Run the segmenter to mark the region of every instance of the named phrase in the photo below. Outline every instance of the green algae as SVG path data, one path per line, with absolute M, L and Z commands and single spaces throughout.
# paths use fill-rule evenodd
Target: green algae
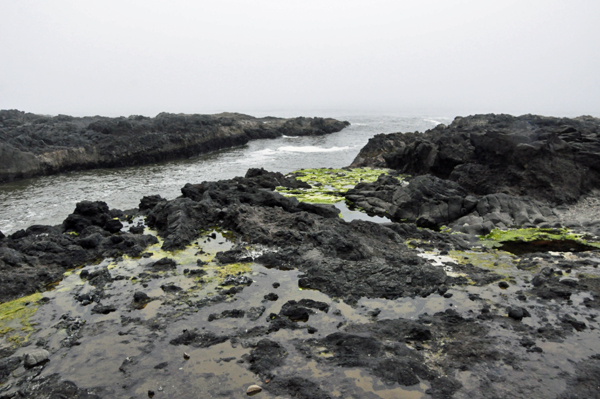
M 501 247 L 504 243 L 515 242 L 564 241 L 566 242 L 571 241 L 586 246 L 600 248 L 600 243 L 587 241 L 583 239 L 584 235 L 574 233 L 567 228 L 556 228 L 552 229 L 534 228 L 525 228 L 521 229 L 512 229 L 506 230 L 494 229 L 487 235 L 480 237 L 482 245 L 489 248 L 496 248 Z
M 332 204 L 343 200 L 343 194 L 359 183 L 363 182 L 368 183 L 376 181 L 379 176 L 389 173 L 389 169 L 356 168 L 352 169 L 339 169 L 322 168 L 318 169 L 301 169 L 287 175 L 309 184 L 312 188 L 302 189 L 290 189 L 282 187 L 277 187 L 276 191 L 286 196 L 294 197 L 303 202 Z M 402 181 L 402 176 L 398 178 Z
M 249 273 L 252 271 L 251 267 L 251 263 L 233 263 L 228 265 L 219 266 L 216 270 L 220 278 L 224 278 L 229 275 L 235 275 Z
M 517 258 L 512 254 L 504 251 L 494 250 L 491 252 L 463 251 L 451 250 L 448 255 L 457 263 L 462 265 L 471 264 L 477 267 L 493 270 L 506 269 L 513 269 L 515 266 L 513 261 Z
M 26 342 L 33 331 L 33 327 L 30 322 L 30 318 L 37 312 L 39 306 L 37 302 L 42 298 L 42 293 L 36 293 L 31 295 L 8 302 L 0 304 L 0 337 L 3 337 L 15 346 L 19 346 Z
M 487 240 L 501 242 L 520 240 L 526 242 L 540 240 L 576 240 L 580 238 L 580 236 L 571 232 L 568 228 L 552 229 L 530 228 L 525 228 L 523 229 L 514 229 L 506 230 L 494 229 L 487 235 L 480 238 L 483 240 Z

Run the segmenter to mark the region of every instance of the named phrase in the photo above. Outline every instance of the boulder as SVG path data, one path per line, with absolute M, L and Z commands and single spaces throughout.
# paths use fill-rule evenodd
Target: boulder
M 44 363 L 49 360 L 50 354 L 47 350 L 39 348 L 37 349 L 31 350 L 26 353 L 24 357 L 24 361 L 25 367 L 31 368 L 39 365 Z

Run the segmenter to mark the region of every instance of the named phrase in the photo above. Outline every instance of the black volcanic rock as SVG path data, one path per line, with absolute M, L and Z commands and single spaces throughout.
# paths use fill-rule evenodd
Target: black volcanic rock
M 600 188 L 600 120 L 592 117 L 566 118 L 555 118 L 527 115 L 518 117 L 491 114 L 456 118 L 450 126 L 440 125 L 423 133 L 397 133 L 375 136 L 360 152 L 351 166 L 374 166 L 392 168 L 396 174 L 409 174 L 402 183 L 391 176 L 381 176 L 376 182 L 360 184 L 346 193 L 346 199 L 370 213 L 387 217 L 393 221 L 415 223 L 419 226 L 436 229 L 446 225 L 456 231 L 478 235 L 488 234 L 493 228 L 536 227 L 550 228 L 561 227 L 561 217 L 555 206 L 562 204 L 573 203 L 583 195 Z
M 592 117 L 556 118 L 532 115 L 514 116 L 490 114 L 456 118 L 449 126 L 440 125 L 423 133 L 396 133 L 388 135 L 377 135 L 364 147 L 351 166 L 379 166 L 392 168 L 400 172 L 415 175 L 429 174 L 456 182 L 470 193 L 481 195 L 500 193 L 512 195 L 527 195 L 536 199 L 561 203 L 573 202 L 582 194 L 600 186 L 600 120 Z
M 102 228 L 110 233 L 115 233 L 120 231 L 123 226 L 120 221 L 113 218 L 106 203 L 101 201 L 83 201 L 76 204 L 76 208 L 73 214 L 70 214 L 63 223 L 64 231 L 72 231 L 80 233 L 88 226 L 97 226 Z
M 153 118 L 138 116 L 111 118 L 97 116 L 80 118 L 63 115 L 49 117 L 13 110 L 0 110 L 0 183 L 34 176 L 54 174 L 72 170 L 138 165 L 167 160 L 184 158 L 224 148 L 246 144 L 249 140 L 280 137 L 284 135 L 296 136 L 323 135 L 339 131 L 350 124 L 329 118 L 303 118 L 284 119 L 270 117 L 260 118 L 234 113 L 226 113 L 211 115 L 161 113 Z

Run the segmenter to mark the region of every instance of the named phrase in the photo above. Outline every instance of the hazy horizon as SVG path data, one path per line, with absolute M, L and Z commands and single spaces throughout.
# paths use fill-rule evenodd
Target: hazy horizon
M 417 3 L 340 1 L 291 3 L 269 0 L 246 2 L 237 0 L 206 4 L 188 1 L 94 2 L 25 0 L 0 4 L 3 22 L 0 28 L 0 43 L 3 53 L 0 65 L 0 109 L 14 109 L 41 114 L 125 116 L 138 114 L 152 116 L 161 112 L 192 113 L 240 112 L 260 116 L 375 114 L 449 117 L 479 113 L 538 114 L 556 116 L 600 115 L 600 53 L 593 49 L 600 38 L 600 1 L 506 1 L 499 3 L 468 1 L 425 1 Z

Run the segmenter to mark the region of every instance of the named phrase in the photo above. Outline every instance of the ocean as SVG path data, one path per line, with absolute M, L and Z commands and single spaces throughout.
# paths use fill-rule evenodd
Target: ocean
M 449 124 L 453 119 L 448 117 L 425 117 L 382 115 L 342 114 L 332 115 L 314 115 L 349 121 L 352 125 L 338 133 L 317 137 L 283 137 L 271 140 L 255 140 L 244 146 L 228 149 L 187 159 L 142 166 L 81 171 L 52 176 L 33 178 L 0 185 L 0 231 L 8 234 L 35 224 L 55 225 L 61 223 L 75 208 L 76 203 L 83 200 L 104 201 L 111 207 L 124 210 L 137 207 L 141 198 L 146 195 L 159 194 L 165 198 L 172 199 L 180 195 L 181 188 L 187 183 L 197 183 L 231 178 L 244 175 L 248 169 L 262 167 L 268 170 L 286 173 L 303 168 L 331 167 L 336 168 L 348 166 L 371 137 L 379 133 L 425 131 L 440 123 Z

